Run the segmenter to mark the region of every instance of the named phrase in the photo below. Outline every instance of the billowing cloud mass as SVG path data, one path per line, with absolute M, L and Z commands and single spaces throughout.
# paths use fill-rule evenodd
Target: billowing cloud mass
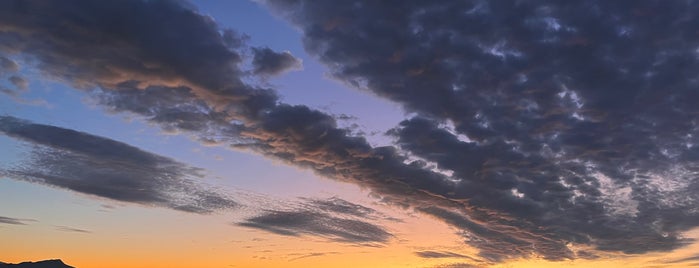
M 0 133 L 26 142 L 32 145 L 30 157 L 16 167 L 1 167 L 0 174 L 13 178 L 67 189 L 86 194 L 127 202 L 166 207 L 189 212 L 204 213 L 236 207 L 236 203 L 225 195 L 197 184 L 195 180 L 200 179 L 202 170 L 180 163 L 168 158 L 147 152 L 120 142 L 72 130 L 52 126 L 37 124 L 7 116 L 0 116 Z
M 302 64 L 301 60 L 295 57 L 289 51 L 277 52 L 269 48 L 264 48 L 253 48 L 254 57 L 252 61 L 253 67 L 253 73 L 257 75 L 269 76 L 278 75 L 288 71 L 302 69 Z
M 625 253 L 671 250 L 687 243 L 681 232 L 699 226 L 698 142 L 697 138 L 699 43 L 699 5 L 692 2 L 642 1 L 527 2 L 471 1 L 267 1 L 268 5 L 299 26 L 307 49 L 330 67 L 333 75 L 349 84 L 397 102 L 416 114 L 389 132 L 397 146 L 375 147 L 337 126 L 334 117 L 311 108 L 280 103 L 273 90 L 241 82 L 252 71 L 242 70 L 244 40 L 235 31 L 219 29 L 212 19 L 174 1 L 71 1 L 54 2 L 32 1 L 0 1 L 0 53 L 30 58 L 45 75 L 90 92 L 108 111 L 135 113 L 169 131 L 182 131 L 206 143 L 250 150 L 336 179 L 359 184 L 389 204 L 412 209 L 441 220 L 457 228 L 467 244 L 480 249 L 480 257 L 492 262 L 518 257 L 539 257 L 555 260 L 589 256 L 576 248 Z M 313 233 L 342 239 L 356 230 L 298 229 L 307 226 L 325 226 L 318 211 L 276 211 L 247 220 L 248 225 L 291 235 Z
M 684 244 L 679 233 L 699 224 L 697 166 L 697 132 L 699 64 L 698 5 L 692 2 L 642 1 L 527 2 L 467 1 L 334 2 L 270 0 L 266 3 L 303 30 L 305 47 L 329 66 L 333 75 L 349 84 L 403 104 L 406 109 L 419 115 L 405 121 L 391 132 L 404 152 L 451 172 L 454 185 L 446 191 L 432 187 L 429 192 L 466 203 L 490 215 L 484 216 L 432 208 L 427 212 L 464 230 L 464 237 L 493 257 L 535 254 L 552 259 L 575 257 L 564 245 L 569 242 L 592 245 L 598 249 L 634 253 L 675 248 Z
M 393 236 L 384 228 L 368 221 L 383 216 L 374 210 L 360 205 L 354 204 L 338 198 L 331 198 L 326 200 L 312 199 L 300 203 L 296 206 L 281 210 L 268 210 L 264 214 L 247 219 L 237 224 L 241 226 L 258 229 L 282 235 L 291 236 L 311 235 L 323 237 L 333 241 L 348 243 L 374 245 L 385 243 Z

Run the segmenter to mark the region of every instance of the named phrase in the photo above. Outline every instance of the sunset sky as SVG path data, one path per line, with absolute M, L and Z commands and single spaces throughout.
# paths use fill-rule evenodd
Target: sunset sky
M 530 1 L 382 1 L 248 0 L 164 1 L 136 0 L 87 1 L 0 0 L 0 262 L 14 263 L 58 258 L 77 268 L 294 267 L 699 267 L 699 2 L 652 0 Z

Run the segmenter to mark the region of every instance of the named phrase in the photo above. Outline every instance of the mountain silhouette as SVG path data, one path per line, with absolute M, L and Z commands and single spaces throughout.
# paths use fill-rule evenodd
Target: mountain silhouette
M 17 264 L 11 264 L 0 262 L 0 268 L 75 268 L 75 267 L 67 265 L 59 259 L 52 260 L 47 260 L 35 262 L 24 262 Z

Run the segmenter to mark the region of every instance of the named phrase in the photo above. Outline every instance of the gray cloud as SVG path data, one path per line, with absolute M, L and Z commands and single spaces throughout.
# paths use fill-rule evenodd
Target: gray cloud
M 2 93 L 11 97 L 16 97 L 18 94 L 19 93 L 15 90 L 10 89 L 6 88 L 0 88 L 0 93 Z
M 477 265 L 466 263 L 451 263 L 447 264 L 443 264 L 432 267 L 434 268 L 474 268 L 483 267 Z
M 19 69 L 19 65 L 14 61 L 10 59 L 0 55 L 0 75 L 4 75 L 8 73 L 13 73 L 18 71 Z
M 204 213 L 235 207 L 236 203 L 223 194 L 199 185 L 194 181 L 201 177 L 202 170 L 175 161 L 169 158 L 150 153 L 120 142 L 82 132 L 52 126 L 37 124 L 3 115 L 0 119 L 0 132 L 6 135 L 23 141 L 32 145 L 31 155 L 18 166 L 6 168 L 3 172 L 8 177 L 67 189 L 86 194 L 127 202 L 166 207 L 196 213 Z
M 321 211 L 332 213 L 345 214 L 350 216 L 363 217 L 372 217 L 376 215 L 381 215 L 380 213 L 373 209 L 367 207 L 352 203 L 342 199 L 335 197 L 327 199 L 305 199 L 308 205 L 312 207 Z
M 690 242 L 682 238 L 682 232 L 699 225 L 699 202 L 696 159 L 697 153 L 697 82 L 699 36 L 692 34 L 699 24 L 697 3 L 656 1 L 516 2 L 471 1 L 332 2 L 268 0 L 267 4 L 303 30 L 305 48 L 328 65 L 335 77 L 351 85 L 403 104 L 406 109 L 419 115 L 391 131 L 402 153 L 410 155 L 416 165 L 450 171 L 453 183 L 450 187 L 420 186 L 413 188 L 465 203 L 467 210 L 425 208 L 420 209 L 463 230 L 467 243 L 477 246 L 491 260 L 536 254 L 548 259 L 575 258 L 566 243 L 590 244 L 600 250 L 630 253 L 671 250 Z
M 203 100 L 199 99 L 191 89 L 184 87 L 171 88 L 167 87 L 149 87 L 145 89 L 121 88 L 117 91 L 105 90 L 98 90 L 92 94 L 109 112 L 120 113 L 131 113 L 145 117 L 147 121 L 158 125 L 167 132 L 181 132 L 193 135 L 200 141 L 207 144 L 236 143 L 244 142 L 246 138 L 240 137 L 240 132 L 244 127 L 242 123 L 231 122 L 230 115 L 224 112 L 218 111 Z
M 39 1 L 7 1 L 2 3 L 2 18 L 0 22 L 6 30 L 0 36 L 0 49 L 8 53 L 26 53 L 36 60 L 38 65 L 46 74 L 82 89 L 97 87 L 113 89 L 125 85 L 142 89 L 152 85 L 187 85 L 203 98 L 226 100 L 230 101 L 242 85 L 236 64 L 241 61 L 241 56 L 233 50 L 243 38 L 232 31 L 219 29 L 209 17 L 201 16 L 180 2 L 164 1 L 105 1 L 99 4 L 78 0 L 72 0 L 60 5 L 46 4 Z M 63 21 L 59 27 L 57 21 Z
M 22 225 L 26 225 L 28 221 L 29 222 L 34 222 L 37 220 L 27 219 L 23 219 L 8 217 L 0 216 L 0 224 Z
M 307 200 L 300 203 L 295 207 L 284 210 L 267 210 L 261 215 L 249 218 L 236 224 L 240 226 L 258 229 L 286 236 L 293 236 L 310 235 L 323 237 L 333 241 L 358 244 L 380 244 L 385 243 L 393 236 L 379 225 L 370 222 L 371 218 L 366 216 L 379 213 L 365 207 L 336 198 L 325 200 Z
M 28 84 L 27 80 L 19 76 L 14 75 L 8 78 L 8 80 L 17 88 L 21 90 L 26 90 L 28 86 Z
M 663 263 L 682 263 L 695 262 L 699 262 L 699 255 L 694 255 L 696 256 L 692 256 L 678 259 L 667 261 L 663 261 Z
M 338 254 L 341 252 L 316 252 L 314 253 L 304 254 L 300 256 L 289 259 L 289 261 L 292 261 L 306 258 L 324 256 L 334 254 Z
M 253 73 L 257 75 L 270 76 L 278 75 L 291 70 L 298 70 L 302 68 L 302 61 L 294 56 L 288 51 L 278 52 L 266 47 L 264 48 L 253 48 L 253 52 L 254 54 L 252 62 L 253 66 Z
M 76 228 L 64 226 L 55 226 L 56 230 L 67 232 L 82 233 L 92 233 L 91 231 L 83 229 Z
M 422 258 L 461 258 L 472 259 L 471 257 L 464 255 L 452 252 L 446 251 L 437 251 L 428 250 L 424 251 L 419 251 L 415 252 L 416 255 Z
M 136 113 L 170 131 L 180 131 L 191 134 L 207 144 L 227 144 L 234 148 L 248 149 L 296 165 L 308 168 L 328 177 L 362 184 L 381 194 L 390 195 L 393 203 L 410 204 L 414 195 L 430 196 L 422 192 L 416 193 L 411 188 L 446 187 L 444 176 L 402 163 L 406 159 L 390 147 L 372 148 L 365 139 L 348 135 L 348 131 L 337 127 L 335 119 L 331 116 L 304 106 L 293 106 L 280 103 L 272 90 L 250 86 L 241 82 L 239 47 L 229 45 L 230 41 L 208 18 L 175 2 L 165 1 L 134 1 L 109 2 L 98 5 L 76 1 L 53 7 L 49 4 L 28 1 L 20 2 L 5 2 L 0 23 L 13 30 L 0 35 L 14 42 L 4 43 L 9 51 L 18 51 L 36 59 L 41 70 L 48 75 L 63 80 L 77 88 L 86 89 L 110 111 Z M 95 43 L 95 36 L 106 36 L 116 41 Z M 64 25 L 59 29 L 53 29 L 59 20 Z M 133 16 L 148 13 L 159 14 L 151 16 Z M 82 20 L 92 21 L 87 26 Z M 37 16 L 43 13 L 51 16 Z M 164 19 L 173 22 L 165 24 Z
M 315 212 L 303 211 L 275 211 L 248 219 L 238 225 L 246 227 L 255 228 L 281 235 L 290 236 L 311 235 L 324 237 L 330 240 L 339 242 L 360 244 L 365 243 L 386 243 L 391 234 L 376 225 L 354 219 L 347 219 L 329 216 L 330 215 Z
M 27 81 L 21 77 L 14 74 L 19 70 L 19 65 L 14 61 L 10 59 L 5 57 L 0 53 L 0 78 L 6 78 L 15 88 L 11 89 L 0 86 L 0 92 L 14 98 L 18 98 L 19 93 L 27 88 Z

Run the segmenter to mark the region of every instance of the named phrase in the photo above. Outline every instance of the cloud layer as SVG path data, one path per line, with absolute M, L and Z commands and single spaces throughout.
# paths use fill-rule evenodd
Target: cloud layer
M 267 210 L 261 215 L 249 218 L 236 225 L 263 230 L 281 235 L 292 236 L 311 235 L 323 237 L 332 241 L 357 244 L 374 245 L 386 243 L 393 236 L 385 228 L 369 221 L 382 215 L 372 209 L 337 198 L 332 198 L 325 200 L 312 199 L 301 202 L 294 207 L 280 210 Z
M 699 113 L 697 83 L 699 35 L 694 32 L 699 24 L 698 5 L 690 2 L 628 1 L 542 2 L 538 3 L 477 1 L 445 2 L 375 2 L 267 1 L 268 5 L 301 27 L 307 50 L 318 56 L 338 79 L 399 103 L 415 114 L 388 133 L 396 139 L 396 146 L 374 147 L 337 125 L 332 116 L 304 106 L 281 104 L 273 90 L 244 83 L 247 74 L 269 75 L 286 69 L 283 58 L 265 59 L 259 51 L 252 60 L 257 72 L 242 70 L 245 41 L 233 31 L 219 28 L 213 20 L 176 1 L 108 1 L 97 3 L 75 0 L 58 3 L 35 1 L 5 1 L 0 4 L 0 52 L 28 57 L 47 75 L 89 92 L 109 111 L 135 113 L 169 131 L 187 132 L 206 144 L 221 144 L 253 151 L 333 178 L 365 186 L 385 202 L 433 216 L 457 228 L 467 243 L 480 249 L 480 256 L 490 261 L 532 256 L 555 260 L 584 256 L 569 245 L 578 244 L 604 251 L 634 253 L 674 249 L 687 243 L 681 233 L 699 225 L 699 185 L 696 161 L 699 154 L 696 117 Z M 356 230 L 327 229 L 325 221 L 343 221 L 347 219 L 323 218 L 321 211 L 276 211 L 248 220 L 248 225 L 291 235 L 310 233 L 350 240 L 357 230 L 373 229 L 358 223 Z M 61 149 L 66 159 L 80 160 L 84 152 Z M 56 160 L 41 153 L 36 162 L 54 164 Z
M 32 222 L 36 220 L 26 219 L 21 219 L 9 217 L 0 216 L 0 224 L 22 225 L 26 225 L 27 223 L 28 222 Z
M 32 149 L 29 157 L 17 166 L 0 169 L 0 174 L 13 178 L 71 190 L 77 192 L 115 200 L 169 208 L 196 213 L 206 213 L 235 207 L 236 203 L 224 194 L 200 185 L 195 181 L 202 177 L 202 170 L 180 163 L 168 158 L 147 152 L 120 142 L 82 132 L 46 125 L 37 124 L 7 116 L 0 116 L 0 133 L 29 143 Z
M 534 254 L 550 259 L 575 258 L 575 253 L 566 248 L 567 243 L 589 244 L 601 250 L 639 253 L 655 250 L 667 250 L 683 245 L 680 232 L 699 225 L 697 182 L 696 176 L 698 95 L 699 37 L 694 32 L 699 23 L 697 3 L 656 1 L 514 2 L 473 1 L 330 2 L 270 0 L 266 3 L 303 30 L 305 47 L 329 66 L 335 77 L 353 86 L 400 103 L 419 116 L 406 120 L 391 132 L 403 152 L 452 174 L 453 186 L 443 190 L 434 186 L 417 188 L 461 202 L 481 212 L 429 208 L 425 211 L 462 229 L 469 243 L 483 249 L 482 254 L 495 260 L 505 256 L 527 256 Z

